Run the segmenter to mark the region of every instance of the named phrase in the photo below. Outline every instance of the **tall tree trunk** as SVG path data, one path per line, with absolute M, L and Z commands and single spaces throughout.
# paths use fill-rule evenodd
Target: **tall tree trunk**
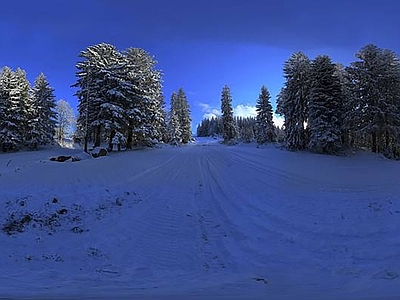
M 386 149 L 389 149 L 390 147 L 390 143 L 391 145 L 390 140 L 390 136 L 388 131 L 386 129 L 385 134 L 385 139 Z
M 111 130 L 110 132 L 109 139 L 109 143 L 108 147 L 109 149 L 107 150 L 112 151 L 113 149 L 113 145 L 112 141 L 116 133 L 116 131 L 115 130 Z
M 132 134 L 133 136 L 132 131 L 132 129 L 128 129 L 127 134 L 127 141 L 126 148 L 128 149 L 132 149 Z
M 376 131 L 373 131 L 372 134 L 372 152 L 377 153 L 377 138 Z
M 95 132 L 95 136 L 94 147 L 99 147 L 101 144 L 101 126 L 99 125 L 97 126 L 96 127 Z

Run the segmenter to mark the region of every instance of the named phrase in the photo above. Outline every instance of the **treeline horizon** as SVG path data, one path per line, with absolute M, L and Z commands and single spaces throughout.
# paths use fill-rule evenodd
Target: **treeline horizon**
M 400 64 L 398 55 L 392 51 L 369 44 L 360 49 L 356 56 L 358 60 L 351 63 L 347 67 L 339 63 L 333 63 L 329 55 L 318 55 L 314 60 L 310 60 L 304 52 L 295 52 L 285 63 L 283 69 L 285 82 L 276 100 L 276 113 L 284 118 L 283 131 L 283 141 L 286 148 L 290 150 L 308 150 L 313 152 L 329 154 L 339 154 L 348 148 L 357 149 L 366 148 L 373 152 L 382 154 L 389 158 L 400 159 Z M 257 114 L 255 121 L 251 118 L 245 118 L 246 122 L 251 125 L 246 127 L 247 135 L 242 134 L 237 118 L 230 126 L 235 129 L 228 139 L 248 142 L 253 140 L 259 143 L 282 141 L 276 136 L 271 135 L 267 138 L 260 135 L 258 128 L 263 125 L 271 127 L 273 114 L 270 106 L 269 93 L 263 98 L 268 98 L 263 107 L 261 93 L 257 103 Z M 197 135 L 202 136 L 211 136 L 215 134 L 220 134 L 224 117 L 224 111 L 221 105 L 222 116 L 209 120 L 203 119 L 197 128 Z M 275 130 L 275 135 L 282 133 Z M 228 110 L 232 111 L 231 106 Z
M 319 55 L 312 61 L 302 52 L 295 52 L 284 64 L 283 71 L 285 82 L 276 100 L 276 113 L 284 118 L 284 126 L 278 130 L 272 120 L 273 113 L 268 88 L 262 87 L 257 103 L 257 116 L 253 118 L 233 118 L 229 85 L 223 87 L 221 97 L 221 116 L 212 121 L 203 120 L 197 128 L 197 136 L 220 134 L 227 143 L 235 140 L 256 141 L 260 144 L 271 142 L 282 141 L 288 150 L 302 150 L 330 154 L 339 154 L 343 150 L 365 148 L 377 153 L 381 153 L 390 158 L 400 158 L 400 65 L 398 55 L 392 51 L 369 44 L 360 49 L 356 54 L 357 60 L 346 66 L 333 62 L 328 55 Z M 117 138 L 129 148 L 138 143 L 151 147 L 157 143 L 185 144 L 191 141 L 191 113 L 188 100 L 182 88 L 172 94 L 170 110 L 166 109 L 162 88 L 163 74 L 156 66 L 157 62 L 151 54 L 140 48 L 130 48 L 120 51 L 110 44 L 101 43 L 87 48 L 78 55 L 82 60 L 77 63 L 76 82 L 72 87 L 77 88 L 78 106 L 77 129 L 74 136 L 76 140 L 83 142 L 86 151 L 88 143 L 98 146 L 105 142 L 111 147 Z M 4 152 L 24 146 L 31 148 L 51 142 L 54 136 L 54 90 L 46 84 L 47 110 L 45 114 L 32 108 L 46 106 L 36 103 L 39 96 L 33 96 L 35 89 L 27 82 L 25 73 L 20 68 L 15 72 L 3 68 L 0 83 L 0 146 Z M 46 129 L 40 128 L 40 124 L 48 124 Z

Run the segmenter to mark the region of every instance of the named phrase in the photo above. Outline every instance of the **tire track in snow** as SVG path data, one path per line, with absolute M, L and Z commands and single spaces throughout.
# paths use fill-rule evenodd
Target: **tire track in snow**
M 157 182 L 157 185 L 153 186 L 154 190 L 143 196 L 150 205 L 140 217 L 135 220 L 132 224 L 136 229 L 132 238 L 137 247 L 133 249 L 132 258 L 134 264 L 141 268 L 146 268 L 155 270 L 174 271 L 187 271 L 191 270 L 195 257 L 191 238 L 193 234 L 188 228 L 188 219 L 185 207 L 182 202 L 186 200 L 179 187 L 179 182 L 182 178 L 183 170 L 187 164 L 189 157 L 182 159 L 178 156 L 175 156 L 168 164 L 163 167 L 153 169 L 152 172 L 147 172 L 146 175 L 151 182 Z M 171 186 L 177 185 L 174 193 L 170 194 Z M 146 182 L 145 178 L 141 179 Z
M 200 228 L 200 247 L 203 261 L 202 265 L 205 271 L 217 272 L 232 266 L 230 259 L 230 254 L 227 250 L 223 240 L 227 238 L 226 228 L 229 220 L 222 214 L 214 209 L 214 202 L 220 197 L 224 195 L 214 189 L 216 183 L 211 180 L 212 176 L 210 169 L 211 159 L 207 149 L 202 148 L 198 148 L 197 161 L 197 166 L 199 174 L 199 187 L 198 191 L 195 195 L 195 202 L 197 206 L 197 216 Z
M 387 250 L 384 258 L 379 256 L 379 261 L 391 260 L 400 254 L 396 250 L 396 234 L 398 227 L 389 226 L 387 218 L 383 217 L 379 219 L 376 227 L 369 226 L 371 214 L 366 212 L 362 223 L 342 221 L 342 226 L 331 213 L 318 207 L 318 202 L 325 203 L 330 200 L 324 198 L 329 195 L 321 184 L 321 190 L 326 192 L 319 195 L 323 199 L 313 198 L 308 198 L 313 190 L 308 180 L 297 180 L 299 186 L 304 185 L 304 189 L 299 190 L 291 188 L 297 193 L 290 195 L 291 203 L 284 205 L 285 199 L 271 201 L 266 197 L 262 196 L 265 200 L 259 199 L 255 193 L 257 189 L 253 190 L 240 183 L 244 177 L 253 173 L 266 178 L 251 186 L 254 187 L 275 177 L 273 172 L 265 172 L 261 162 L 257 163 L 247 156 L 241 157 L 241 154 L 232 153 L 232 166 L 239 166 L 230 172 L 224 172 L 225 182 L 231 182 L 230 190 L 239 198 L 242 205 L 242 215 L 250 217 L 249 222 L 254 224 L 248 227 L 257 229 L 249 231 L 248 236 L 254 239 L 257 233 L 267 235 L 270 240 L 269 245 L 265 243 L 266 248 L 248 249 L 256 257 L 267 257 L 284 260 L 288 263 L 300 263 L 303 257 L 311 257 L 309 265 L 336 266 L 343 264 L 365 262 L 371 261 L 372 265 L 381 251 L 372 246 L 376 243 L 384 243 Z M 357 197 L 347 209 L 346 213 L 358 215 L 360 211 L 360 204 L 356 205 L 359 197 L 363 204 L 362 194 Z M 331 239 L 338 235 L 334 224 L 341 227 L 342 237 L 332 242 Z M 214 164 L 222 173 L 224 166 L 219 160 Z M 342 195 L 336 193 L 332 201 L 341 201 Z M 265 186 L 271 189 L 271 184 Z M 371 236 L 376 237 L 371 242 Z M 241 171 L 240 177 L 236 175 Z M 331 219 L 332 223 L 326 222 Z M 382 231 L 384 227 L 387 231 Z
M 329 164 L 331 171 L 338 172 L 335 176 L 339 178 L 340 184 L 330 182 L 325 180 L 330 176 L 321 176 L 317 177 L 306 175 L 300 170 L 290 171 L 290 163 L 283 160 L 279 162 L 282 166 L 276 167 L 278 161 L 267 161 L 269 153 L 261 150 L 254 152 L 244 151 L 241 148 L 227 149 L 236 162 L 246 163 L 257 172 L 267 175 L 269 179 L 274 178 L 279 182 L 286 183 L 290 187 L 302 188 L 304 186 L 312 186 L 314 190 L 324 192 L 358 194 L 369 194 L 373 192 L 381 193 L 398 185 L 396 179 L 386 180 L 382 183 L 382 179 L 378 185 L 370 180 L 367 185 L 358 186 L 354 186 L 354 179 L 347 184 L 342 178 L 349 173 L 345 170 L 356 166 L 341 166 L 340 164 L 347 163 L 342 158 L 337 158 L 343 160 L 338 161 L 339 165 L 336 169 L 332 171 L 332 164 Z M 326 162 L 322 159 L 332 159 L 337 157 L 332 157 L 321 155 L 321 163 Z M 312 168 L 314 175 L 319 173 L 319 168 L 316 166 Z M 367 168 L 364 164 L 365 172 L 369 173 Z M 299 154 L 298 160 L 303 159 Z M 317 155 L 308 153 L 308 155 Z M 379 175 L 375 178 L 379 179 Z M 268 182 L 263 183 L 268 185 Z M 279 186 L 274 187 L 279 188 Z

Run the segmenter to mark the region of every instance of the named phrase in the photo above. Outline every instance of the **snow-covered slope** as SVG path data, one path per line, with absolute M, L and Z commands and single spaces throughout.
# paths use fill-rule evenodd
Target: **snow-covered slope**
M 362 152 L 346 158 L 284 151 L 271 146 L 257 148 L 253 145 L 224 146 L 210 139 L 184 147 L 152 149 L 112 154 L 95 160 L 76 150 L 50 150 L 0 155 L 0 224 L 8 233 L 0 232 L 0 297 L 72 298 L 185 299 L 396 299 L 400 294 L 400 186 L 398 182 L 400 163 Z M 78 156 L 84 159 L 78 162 L 50 162 L 49 157 L 62 154 Z

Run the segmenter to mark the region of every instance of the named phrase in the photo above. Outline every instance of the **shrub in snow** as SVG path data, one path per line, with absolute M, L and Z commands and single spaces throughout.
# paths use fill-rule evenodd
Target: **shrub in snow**
M 126 147 L 127 138 L 122 134 L 123 133 L 117 132 L 114 136 L 111 143 L 112 143 L 113 147 L 112 151 L 121 151 L 121 146 Z
M 24 231 L 26 226 L 30 226 L 29 225 L 33 219 L 31 214 L 25 214 L 17 216 L 13 213 L 11 214 L 10 214 L 6 221 L 3 225 L 2 228 L 3 232 L 8 233 L 6 234 L 10 235 L 17 233 L 20 233 Z
M 82 233 L 88 231 L 87 229 L 83 229 L 82 219 L 89 211 L 84 211 L 81 205 L 74 204 L 66 206 L 61 204 L 60 200 L 56 198 L 46 202 L 42 202 L 38 199 L 34 199 L 30 196 L 28 196 L 5 202 L 7 214 L 1 221 L 1 228 L 4 233 L 8 235 L 14 235 L 29 231 L 43 231 L 52 234 L 62 230 L 68 230 L 77 233 Z

